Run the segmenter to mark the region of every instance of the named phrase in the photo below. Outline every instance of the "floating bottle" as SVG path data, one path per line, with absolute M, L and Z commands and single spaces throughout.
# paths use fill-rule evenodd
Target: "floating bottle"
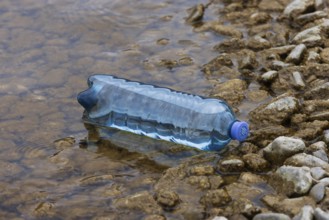
M 127 80 L 108 75 L 94 75 L 88 78 L 88 84 L 89 88 L 78 95 L 78 101 L 84 108 L 88 118 L 92 123 L 107 127 L 115 128 L 154 138 L 173 142 L 197 148 L 201 150 L 210 150 L 217 151 L 221 150 L 233 139 L 241 141 L 245 140 L 248 136 L 249 132 L 248 124 L 237 120 L 232 110 L 225 101 L 211 98 L 206 98 L 169 89 Z

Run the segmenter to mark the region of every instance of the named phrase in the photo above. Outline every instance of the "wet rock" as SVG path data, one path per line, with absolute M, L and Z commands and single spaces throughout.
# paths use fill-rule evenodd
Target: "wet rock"
M 208 177 L 206 176 L 192 176 L 188 178 L 187 181 L 190 184 L 196 186 L 201 189 L 209 189 L 211 188 L 211 184 Z
M 255 69 L 257 67 L 258 63 L 256 59 L 256 56 L 254 52 L 250 50 L 245 49 L 241 51 L 238 54 L 239 57 L 238 60 L 239 69 Z
M 263 172 L 264 171 L 269 167 L 269 163 L 259 155 L 257 154 L 251 154 L 251 153 L 243 156 L 243 158 L 242 158 L 246 165 L 246 167 L 253 171 L 259 172 Z
M 323 40 L 326 38 L 323 35 L 323 34 L 328 28 L 329 24 L 328 20 L 325 20 L 322 24 L 306 29 L 296 34 L 292 41 L 292 42 L 300 44 L 301 43 L 305 44 L 307 46 L 312 47 L 323 44 Z M 298 0 L 295 1 L 298 2 Z
M 296 71 L 292 73 L 293 81 L 294 85 L 296 88 L 301 89 L 305 88 L 306 85 L 305 85 L 304 81 L 300 72 Z
M 259 198 L 259 196 L 263 193 L 262 190 L 259 189 L 248 185 L 247 184 L 234 182 L 224 187 L 225 188 L 227 192 L 233 200 L 238 200 L 244 198 L 242 199 L 247 199 L 252 201 L 254 199 Z
M 292 220 L 312 220 L 313 218 L 314 209 L 310 206 L 309 205 L 305 205 L 301 210 L 296 216 L 294 216 Z
M 259 89 L 261 90 L 256 90 L 248 91 L 247 95 L 247 99 L 253 102 L 258 102 L 258 103 L 263 101 L 269 97 L 269 93 L 267 91 L 263 90 Z
M 261 213 L 254 216 L 253 220 L 269 220 L 267 219 L 276 220 L 290 220 L 291 218 L 287 215 L 279 213 Z
M 240 152 L 243 154 L 252 153 L 256 153 L 258 149 L 259 148 L 255 145 L 249 142 L 246 142 L 242 143 L 242 144 L 239 149 L 239 153 Z
M 246 46 L 246 44 L 244 40 L 239 38 L 229 38 L 224 40 L 218 44 L 214 46 L 214 48 L 216 51 L 223 52 L 231 52 L 240 50 L 245 48 Z
M 213 166 L 207 165 L 199 165 L 192 167 L 190 170 L 190 175 L 204 176 L 205 175 L 213 175 L 215 172 L 215 168 Z
M 327 175 L 327 172 L 320 167 L 315 167 L 311 168 L 311 173 L 312 177 L 316 180 L 320 180 L 321 179 Z
M 265 180 L 260 176 L 252 173 L 246 172 L 242 173 L 241 173 L 239 178 L 239 182 L 241 182 L 247 184 L 259 184 L 265 182 Z
M 259 9 L 265 11 L 281 11 L 285 8 L 284 7 L 281 3 L 280 1 L 274 0 L 273 1 L 269 0 L 261 0 L 258 6 Z
M 316 220 L 325 220 L 329 219 L 329 214 L 328 212 L 324 212 L 322 209 L 318 208 L 317 207 L 314 211 L 314 216 Z
M 229 80 L 223 83 L 217 85 L 214 89 L 212 93 L 213 94 L 212 96 L 224 99 L 225 100 L 230 104 L 232 105 L 236 105 L 240 103 L 244 98 L 245 91 L 248 87 L 246 82 L 244 80 L 236 79 L 232 79 L 234 80 Z
M 280 56 L 282 56 L 286 55 L 297 46 L 295 45 L 284 45 L 286 46 L 273 47 L 263 52 L 268 56 L 272 54 L 276 54 Z
M 306 166 L 311 168 L 314 167 L 319 167 L 323 168 L 326 172 L 329 172 L 329 164 L 322 160 L 312 155 L 311 155 L 304 153 L 299 153 L 301 154 L 297 154 L 287 159 L 284 163 L 285 165 L 296 166 Z
M 221 206 L 225 205 L 231 201 L 232 200 L 228 193 L 223 189 L 217 189 L 215 190 L 211 190 L 206 193 L 201 199 L 200 202 L 205 205 L 209 206 Z
M 222 160 L 220 160 L 218 165 L 218 169 L 223 172 L 238 172 L 243 170 L 245 165 L 243 161 L 243 160 L 239 159 L 241 158 L 234 157 L 230 158 L 226 158 Z
M 311 13 L 300 15 L 295 19 L 296 23 L 298 23 L 300 25 L 305 25 L 305 24 L 321 18 L 324 18 L 328 16 L 326 12 L 322 11 L 316 11 Z
M 270 82 L 271 82 L 278 76 L 278 72 L 274 70 L 270 70 L 272 71 L 265 72 L 265 73 L 261 75 L 260 80 L 267 83 Z
M 300 139 L 289 137 L 287 137 L 281 136 L 277 138 L 270 144 L 265 148 L 264 149 L 264 154 L 265 158 L 272 162 L 278 163 L 282 163 L 285 159 L 297 153 L 299 153 L 303 151 L 306 147 L 304 142 Z
M 189 14 L 187 18 L 186 17 L 186 22 L 191 24 L 196 23 L 202 21 L 204 14 L 205 8 L 203 4 L 199 4 L 189 9 L 188 12 Z
M 250 17 L 250 23 L 253 25 L 258 24 L 262 24 L 267 22 L 271 19 L 272 19 L 271 15 L 265 12 L 255 12 L 257 13 L 253 13 Z
M 308 10 L 310 8 L 314 6 L 314 0 L 294 0 L 289 4 L 287 5 L 283 12 L 284 15 L 292 18 L 298 15 L 303 13 L 303 12 Z
M 316 203 L 320 202 L 324 197 L 325 196 L 325 192 L 326 184 L 322 182 L 320 182 L 315 185 L 314 185 L 310 191 L 309 195 L 314 199 Z
M 156 43 L 159 45 L 163 45 L 162 46 L 166 45 L 171 41 L 169 39 L 165 38 L 160 38 L 162 39 L 158 39 Z
M 294 186 L 294 193 L 300 195 L 307 193 L 312 185 L 312 178 L 310 173 L 310 169 L 307 167 L 299 167 L 287 166 L 283 166 L 279 168 L 278 168 L 275 173 L 279 175 L 282 179 L 289 182 L 289 181 L 293 182 Z
M 42 202 L 38 204 L 38 206 L 34 209 L 33 214 L 35 217 L 42 218 L 51 218 L 55 213 L 53 209 L 54 208 L 54 204 L 50 202 Z
M 73 146 L 75 142 L 75 138 L 73 137 L 65 137 L 67 138 L 62 138 L 54 141 L 54 146 L 55 144 L 56 149 L 61 150 L 65 150 L 63 149 L 69 148 Z
M 256 206 L 249 200 L 244 198 L 239 198 L 241 199 L 236 199 L 231 202 L 229 206 L 226 206 L 223 210 L 222 214 L 226 216 L 230 216 L 230 220 L 233 219 L 231 220 L 237 219 L 235 220 L 248 219 L 246 218 L 250 219 L 257 214 L 261 212 L 260 208 Z
M 267 40 L 259 36 L 257 36 L 250 38 L 247 42 L 247 47 L 253 50 L 257 50 L 255 51 L 262 50 L 268 48 L 272 47 L 271 46 L 271 43 Z
M 113 204 L 116 208 L 119 208 L 127 210 L 132 209 L 136 209 L 144 212 L 150 214 L 158 214 L 161 212 L 161 208 L 153 198 L 153 197 L 150 193 L 146 191 L 142 191 L 126 197 L 122 198 L 116 199 Z
M 281 124 L 290 117 L 296 111 L 297 111 L 299 104 L 298 100 L 294 97 L 289 95 L 290 94 L 284 94 L 274 99 L 269 103 L 264 104 L 251 111 L 249 115 L 250 115 L 252 122 L 256 123 L 257 124 Z
M 291 133 L 290 129 L 287 128 L 281 125 L 277 126 L 275 125 L 263 126 L 265 125 L 259 125 L 259 128 L 252 131 L 253 134 L 248 140 L 253 143 L 260 147 L 265 147 L 273 141 L 273 139 L 274 139 L 279 136 L 285 136 L 290 134 Z
M 222 177 L 218 175 L 214 175 L 214 176 L 207 177 L 209 178 L 210 186 L 211 184 L 211 189 L 217 189 L 224 184 L 224 181 Z
M 229 26 L 223 25 L 216 21 L 208 21 L 210 22 L 206 22 L 201 26 L 193 29 L 197 32 L 212 31 L 221 35 L 229 36 L 237 38 L 242 38 L 243 36 L 242 32 L 238 30 L 231 26 Z
M 286 214 L 290 216 L 294 216 L 298 214 L 305 205 L 306 204 L 310 205 L 311 207 L 315 207 L 316 205 L 314 201 L 311 197 L 305 196 L 296 198 L 288 199 L 283 199 L 282 197 L 270 195 L 265 195 L 262 199 L 263 202 L 268 206 L 274 210 L 274 211 Z
M 303 54 L 306 50 L 306 46 L 304 44 L 300 44 L 296 46 L 290 53 L 286 59 L 286 62 L 289 62 L 293 63 L 298 64 L 300 63 L 302 58 L 303 58 Z
M 304 122 L 299 125 L 299 130 L 293 135 L 296 137 L 298 137 L 307 140 L 312 140 L 316 138 L 317 136 L 321 134 L 323 130 L 329 127 L 329 121 L 322 121 L 316 120 L 312 122 Z
M 172 207 L 176 206 L 179 202 L 180 200 L 178 194 L 172 191 L 163 189 L 157 192 L 155 196 L 156 201 L 161 205 L 167 207 Z
M 94 176 L 96 175 L 86 177 L 80 180 L 80 185 L 82 186 L 86 186 L 96 184 L 109 182 L 114 179 L 113 175 L 107 174 L 103 175 L 98 175 Z

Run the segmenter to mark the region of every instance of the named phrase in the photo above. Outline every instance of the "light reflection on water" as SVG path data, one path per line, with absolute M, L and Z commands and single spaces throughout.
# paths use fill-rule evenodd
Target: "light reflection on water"
M 0 157 L 2 169 L 0 173 L 0 214 L 8 219 L 18 216 L 25 218 L 47 217 L 56 219 L 77 217 L 111 216 L 116 217 L 116 211 L 110 204 L 114 198 L 129 194 L 137 188 L 148 189 L 161 174 L 164 168 L 160 166 L 153 170 L 155 164 L 142 154 L 104 148 L 98 144 L 81 149 L 77 144 L 61 146 L 56 146 L 51 142 L 63 137 L 74 136 L 77 142 L 89 135 L 81 120 L 82 110 L 75 98 L 78 92 L 86 88 L 87 77 L 94 73 L 110 73 L 114 75 L 202 95 L 208 95 L 212 85 L 204 77 L 199 68 L 217 54 L 211 51 L 214 44 L 223 38 L 210 33 L 194 33 L 191 26 L 185 24 L 186 9 L 201 2 L 186 0 L 164 2 L 151 0 L 135 1 L 122 0 L 118 1 L 95 0 L 91 1 L 55 0 L 13 0 L 0 1 L 0 74 L 1 78 L 0 89 L 0 129 Z M 179 60 L 187 57 L 193 60 L 192 65 L 180 65 L 169 68 L 160 64 L 162 60 Z M 83 182 L 95 176 L 100 178 L 90 182 Z M 158 42 L 164 38 L 165 45 Z

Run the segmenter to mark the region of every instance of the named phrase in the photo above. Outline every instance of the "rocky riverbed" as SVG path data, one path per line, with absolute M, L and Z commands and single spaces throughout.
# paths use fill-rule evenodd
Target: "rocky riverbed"
M 120 209 L 129 209 L 138 210 L 150 214 L 144 219 L 165 219 L 171 217 L 189 219 L 273 219 L 329 219 L 328 177 L 329 173 L 328 153 L 329 139 L 329 56 L 328 44 L 329 23 L 327 2 L 320 0 L 263 0 L 259 1 L 227 1 L 224 8 L 217 7 L 219 17 L 204 20 L 208 7 L 216 7 L 216 0 L 207 5 L 199 4 L 190 9 L 187 21 L 196 32 L 211 32 L 228 37 L 213 47 L 219 55 L 201 67 L 205 76 L 215 81 L 224 76 L 231 79 L 216 84 L 211 95 L 225 100 L 237 110 L 246 101 L 259 103 L 258 107 L 251 110 L 248 116 L 251 123 L 251 134 L 248 140 L 242 144 L 232 143 L 224 155 L 211 155 L 196 156 L 177 166 L 167 169 L 159 180 L 156 180 L 152 188 L 155 192 L 141 191 L 115 201 L 114 205 Z M 179 60 L 171 60 L 164 63 L 169 69 L 179 64 Z
M 329 2 L 325 0 L 227 0 L 162 2 L 144 0 L 134 6 L 128 1 L 109 1 L 105 0 L 83 1 L 60 0 L 56 1 L 4 1 L 0 3 L 0 65 L 2 81 L 0 87 L 1 108 L 0 177 L 0 217 L 7 219 L 186 219 L 212 219 L 216 220 L 235 219 L 271 219 L 316 220 L 329 219 L 329 37 Z M 225 100 L 230 104 L 239 118 L 250 122 L 251 135 L 244 144 L 232 141 L 223 153 L 198 151 L 187 147 L 93 126 L 80 120 L 83 111 L 75 99 L 78 92 L 86 88 L 86 78 L 93 73 L 110 73 L 122 77 Z

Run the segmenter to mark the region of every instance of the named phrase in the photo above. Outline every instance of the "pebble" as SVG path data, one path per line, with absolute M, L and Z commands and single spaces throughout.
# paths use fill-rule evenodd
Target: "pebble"
M 313 155 L 328 163 L 328 160 L 327 153 L 323 150 L 322 149 L 314 152 L 313 151 Z
M 286 68 L 292 65 L 290 63 L 286 63 L 282 61 L 276 60 L 274 60 L 271 64 L 271 68 L 275 70 L 280 70 L 284 68 Z
M 328 212 L 324 212 L 322 209 L 318 208 L 317 207 L 314 211 L 314 215 L 316 220 L 328 220 L 329 218 L 329 214 Z
M 319 54 L 317 52 L 313 51 L 309 51 L 308 54 L 306 61 L 308 63 L 316 63 L 320 62 L 321 58 Z
M 294 193 L 301 195 L 307 193 L 310 188 L 312 185 L 312 177 L 310 172 L 310 168 L 306 167 L 301 167 L 285 166 L 281 166 L 281 167 L 277 169 L 275 173 L 279 175 L 284 180 L 293 182 L 294 186 Z
M 265 73 L 261 75 L 260 79 L 262 80 L 260 81 L 267 82 L 271 82 L 278 76 L 278 72 L 274 70 L 270 70 L 272 71 L 265 72 Z
M 292 41 L 295 43 L 303 43 L 308 46 L 315 46 L 321 44 L 322 38 L 322 34 L 321 32 L 326 30 L 327 29 L 328 29 L 329 24 L 329 20 L 325 20 L 322 24 L 306 29 L 296 34 Z
M 245 165 L 243 161 L 239 158 L 227 158 L 229 159 L 224 159 L 220 161 L 219 162 L 218 166 L 220 171 L 225 172 L 237 172 L 242 171 Z
M 324 0 L 315 0 L 315 6 L 316 10 L 321 10 L 325 8 L 325 4 Z
M 329 99 L 329 82 L 326 82 L 312 89 L 307 91 L 304 96 L 307 99 L 323 99 L 321 100 Z
M 314 4 L 314 0 L 294 0 L 287 5 L 283 12 L 283 14 L 290 17 L 294 17 L 297 15 L 301 14 L 309 8 L 313 6 Z
M 318 203 L 324 198 L 325 194 L 325 192 L 326 184 L 322 182 L 320 182 L 315 185 L 314 185 L 310 191 L 309 195 L 314 199 L 316 203 Z
M 189 12 L 189 16 L 186 18 L 186 22 L 189 23 L 193 24 L 194 23 L 202 21 L 204 14 L 205 8 L 203 4 L 199 4 L 193 7 L 188 10 Z
M 267 40 L 259 36 L 257 36 L 250 38 L 247 42 L 247 47 L 253 50 L 262 50 L 268 48 L 272 47 L 271 46 L 271 43 Z
M 303 151 L 306 147 L 304 142 L 300 139 L 290 137 L 281 136 L 277 138 L 265 148 L 264 149 L 264 154 L 265 158 L 273 162 L 281 163 L 282 162 L 287 158 L 297 153 L 299 153 Z
M 209 190 L 201 199 L 201 203 L 205 205 L 218 206 L 222 206 L 227 204 L 232 200 L 230 196 L 225 189 L 217 189 L 215 190 Z
M 291 96 L 288 94 L 284 94 L 280 96 L 279 96 L 271 101 L 270 103 L 266 103 L 258 107 L 249 113 L 250 116 L 252 121 L 257 124 L 275 124 L 277 125 L 283 123 L 286 119 L 290 118 L 293 113 L 296 112 L 299 107 L 299 102 L 295 97 Z
M 280 213 L 262 213 L 255 215 L 253 218 L 253 220 L 270 220 L 268 219 L 275 220 L 290 220 L 291 218 L 287 215 Z
M 322 11 L 317 11 L 310 13 L 301 15 L 296 18 L 296 22 L 301 25 L 305 25 L 306 23 L 311 22 L 317 19 L 324 18 L 328 16 L 326 12 Z
M 314 211 L 313 207 L 308 205 L 306 205 L 301 209 L 300 213 L 295 216 L 294 216 L 292 220 L 311 220 L 313 219 L 313 215 Z
M 312 177 L 316 180 L 320 180 L 321 179 L 327 175 L 327 172 L 320 167 L 315 167 L 311 168 L 311 173 Z
M 178 204 L 180 200 L 180 199 L 177 193 L 169 190 L 161 189 L 163 190 L 158 190 L 160 191 L 156 193 L 155 198 L 157 202 L 161 205 L 169 207 L 172 207 Z
M 259 172 L 263 172 L 265 170 L 269 167 L 269 163 L 259 155 L 258 154 L 254 154 L 250 153 L 243 156 L 243 158 L 242 158 L 245 163 L 247 168 L 251 169 L 253 171 Z
M 295 86 L 298 88 L 305 88 L 305 84 L 302 77 L 301 73 L 297 71 L 293 72 L 292 74 Z
M 215 172 L 215 168 L 213 166 L 207 165 L 197 165 L 199 166 L 195 166 L 190 169 L 190 175 L 202 176 L 205 175 L 213 175 Z
M 329 145 L 329 130 L 324 130 L 323 133 L 323 141 L 327 144 Z
M 322 62 L 327 63 L 329 63 L 329 48 L 325 48 L 321 51 L 320 55 Z
M 286 59 L 286 62 L 289 62 L 293 63 L 298 64 L 300 63 L 303 56 L 303 54 L 306 50 L 306 48 L 305 44 L 300 44 L 296 46 L 290 53 Z
M 297 166 L 306 166 L 311 168 L 314 167 L 319 167 L 323 168 L 326 172 L 329 172 L 329 164 L 322 160 L 312 155 L 311 155 L 304 153 L 299 153 L 287 159 L 284 164 L 286 165 Z

